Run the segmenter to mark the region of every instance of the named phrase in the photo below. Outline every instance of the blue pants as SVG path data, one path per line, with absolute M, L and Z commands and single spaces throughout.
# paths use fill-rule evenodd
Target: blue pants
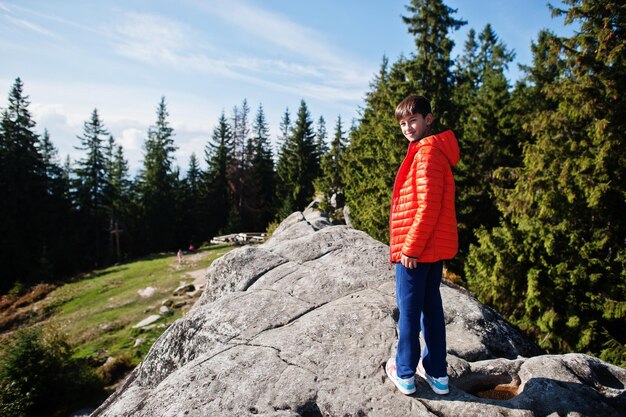
M 434 377 L 447 376 L 445 324 L 441 296 L 439 288 L 442 275 L 443 261 L 432 263 L 418 263 L 415 269 L 407 269 L 401 263 L 396 264 L 396 298 L 399 311 L 399 337 L 396 357 L 397 375 L 402 378 L 408 378 L 415 375 L 417 365 L 420 358 L 420 346 L 419 335 L 421 326 L 425 343 L 422 362 L 427 374 Z

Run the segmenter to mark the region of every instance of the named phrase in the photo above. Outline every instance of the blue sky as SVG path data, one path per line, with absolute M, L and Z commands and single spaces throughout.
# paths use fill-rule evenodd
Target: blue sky
M 31 101 L 31 110 L 40 133 L 46 127 L 63 160 L 68 153 L 72 159 L 82 156 L 75 148 L 84 122 L 95 107 L 108 129 L 123 146 L 134 172 L 142 161 L 142 146 L 148 127 L 155 121 L 155 110 L 161 96 L 165 96 L 175 132 L 177 162 L 185 172 L 192 151 L 202 160 L 206 143 L 222 110 L 228 114 L 246 98 L 254 114 L 262 102 L 273 137 L 277 134 L 279 121 L 287 106 L 294 115 L 302 98 L 306 101 L 314 120 L 324 115 L 330 134 L 339 114 L 347 124 L 357 116 L 370 82 L 377 71 L 384 54 L 394 61 L 402 54 L 409 55 L 414 51 L 414 41 L 401 20 L 407 1 L 383 0 L 184 0 L 180 1 L 150 0 L 81 1 L 77 0 L 0 0 L 0 107 L 6 106 L 6 97 L 16 77 L 21 77 Z M 558 34 L 571 35 L 573 28 L 563 26 L 562 18 L 551 18 L 546 0 L 447 0 L 446 4 L 459 11 L 453 16 L 469 23 L 452 35 L 457 47 L 452 56 L 459 54 L 470 27 L 480 31 L 488 22 L 507 46 L 516 52 L 516 60 L 508 74 L 511 81 L 519 78 L 518 63 L 531 64 L 530 46 L 540 29 L 547 28 Z

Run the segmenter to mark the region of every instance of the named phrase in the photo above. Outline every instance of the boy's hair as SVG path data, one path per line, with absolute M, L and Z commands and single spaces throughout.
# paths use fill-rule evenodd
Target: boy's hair
M 417 95 L 411 95 L 406 98 L 399 103 L 396 108 L 395 113 L 395 117 L 398 122 L 403 118 L 407 116 L 419 113 L 425 117 L 432 112 L 430 103 L 428 99 L 423 96 Z

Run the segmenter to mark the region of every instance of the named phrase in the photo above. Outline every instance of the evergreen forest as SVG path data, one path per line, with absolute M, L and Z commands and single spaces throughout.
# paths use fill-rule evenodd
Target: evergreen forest
M 455 171 L 460 254 L 446 265 L 480 300 L 496 309 L 547 352 L 585 352 L 626 367 L 626 157 L 623 152 L 626 122 L 626 30 L 626 7 L 618 0 L 564 0 L 563 8 L 547 7 L 577 29 L 572 37 L 560 37 L 546 29 L 538 33 L 530 46 L 533 60 L 521 68 L 523 76 L 513 84 L 505 75 L 516 55 L 489 25 L 470 30 L 458 56 L 453 56 L 453 32 L 468 24 L 441 0 L 410 0 L 402 21 L 416 42 L 413 52 L 394 61 L 385 56 L 370 84 L 357 118 L 348 130 L 340 117 L 329 134 L 323 116 L 315 121 L 303 99 L 295 114 L 286 109 L 280 121 L 277 152 L 272 149 L 269 127 L 262 105 L 253 113 L 246 100 L 218 118 L 201 156 L 193 154 L 184 173 L 175 165 L 176 133 L 171 126 L 165 97 L 156 106 L 155 119 L 144 140 L 144 159 L 140 171 L 131 179 L 123 148 L 106 128 L 106 116 L 94 109 L 75 142 L 83 158 L 62 161 L 49 134 L 34 124 L 23 80 L 17 77 L 0 116 L 0 261 L 3 266 L 0 293 L 14 292 L 39 282 L 56 282 L 77 273 L 149 254 L 201 244 L 214 236 L 232 232 L 266 230 L 269 224 L 307 206 L 315 196 L 322 197 L 322 208 L 331 211 L 346 201 L 355 227 L 388 244 L 388 215 L 392 184 L 407 147 L 394 116 L 395 105 L 410 94 L 421 94 L 431 99 L 437 130 L 454 129 L 461 149 L 461 160 Z M 199 158 L 204 158 L 207 168 L 200 169 Z

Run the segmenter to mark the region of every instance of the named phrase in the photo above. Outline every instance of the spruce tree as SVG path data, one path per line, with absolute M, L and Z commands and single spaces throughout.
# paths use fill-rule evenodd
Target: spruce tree
M 345 182 L 344 178 L 343 165 L 344 155 L 347 145 L 341 117 L 338 116 L 335 128 L 335 134 L 328 152 L 323 155 L 321 163 L 321 176 L 316 179 L 315 184 L 316 191 L 323 197 L 321 206 L 324 211 L 331 212 L 335 209 L 343 207 Z M 330 203 L 334 197 L 335 207 Z
M 567 0 L 568 10 L 554 10 L 565 14 L 567 23 L 578 22 L 581 30 L 569 38 L 553 38 L 561 47 L 548 50 L 561 56 L 548 58 L 547 62 L 566 64 L 561 75 L 547 82 L 541 92 L 549 102 L 557 101 L 559 106 L 532 113 L 526 131 L 532 136 L 532 142 L 524 147 L 523 164 L 518 171 L 514 190 L 502 197 L 500 206 L 505 218 L 500 227 L 480 233 L 478 245 L 471 248 L 466 267 L 469 284 L 482 300 L 495 306 L 534 338 L 544 348 L 552 352 L 573 351 L 589 352 L 622 366 L 626 366 L 623 325 L 626 314 L 626 251 L 623 240 L 626 233 L 625 209 L 626 159 L 621 148 L 623 133 L 626 129 L 626 101 L 622 93 L 626 87 L 626 51 L 625 44 L 626 12 L 619 1 L 589 1 Z M 546 71 L 543 63 L 535 73 Z
M 315 134 L 312 120 L 306 104 L 302 99 L 298 112 L 296 122 L 289 137 L 280 150 L 277 172 L 279 178 L 278 199 L 282 204 L 278 214 L 281 219 L 298 210 L 302 210 L 312 201 L 314 192 L 313 181 L 318 170 L 316 153 Z
M 288 107 L 287 107 L 284 112 L 279 125 L 280 134 L 277 139 L 277 149 L 276 153 L 277 157 L 280 157 L 280 153 L 283 146 L 290 136 L 292 127 L 291 116 Z
M 0 198 L 0 261 L 3 266 L 2 280 L 0 284 L 0 291 L 5 292 L 19 279 L 24 284 L 28 284 L 39 277 L 39 272 L 42 267 L 42 229 L 48 222 L 41 210 L 46 200 L 46 187 L 45 166 L 38 150 L 39 137 L 34 131 L 35 124 L 30 114 L 28 97 L 24 93 L 22 80 L 17 77 L 9 93 L 8 106 L 2 113 L 0 123 Z
M 140 173 L 140 199 L 144 222 L 144 229 L 145 253 L 164 250 L 174 250 L 176 242 L 176 230 L 178 221 L 176 209 L 177 203 L 178 172 L 173 165 L 173 154 L 176 149 L 173 138 L 174 133 L 167 119 L 169 115 L 164 97 L 162 97 L 157 107 L 157 119 L 155 124 L 148 129 L 148 136 L 144 144 L 145 152 L 142 171 Z
M 232 193 L 233 203 L 231 207 L 232 212 L 229 215 L 229 229 L 233 230 L 237 230 L 244 226 L 244 219 L 247 217 L 245 196 L 246 194 L 247 171 L 249 163 L 249 154 L 248 145 L 250 133 L 249 120 L 250 109 L 245 98 L 242 103 L 241 107 L 235 106 L 233 112 L 231 129 L 233 142 L 233 156 L 229 179 L 233 191 Z
M 471 112 L 473 111 L 477 93 L 480 85 L 480 68 L 478 54 L 479 46 L 476 37 L 476 32 L 472 27 L 468 33 L 467 39 L 464 44 L 463 52 L 456 60 L 456 67 L 454 72 L 455 86 L 453 94 L 453 99 L 458 112 L 458 122 L 454 129 L 457 138 L 463 138 L 465 125 L 471 120 Z
M 200 188 L 200 182 L 201 172 L 195 152 L 190 155 L 189 166 L 185 177 L 185 181 L 188 193 L 193 195 L 197 194 Z
M 319 168 L 318 172 L 315 173 L 315 178 L 319 177 L 322 173 L 321 167 L 322 157 L 330 150 L 327 143 L 328 135 L 326 127 L 326 123 L 324 117 L 320 116 L 316 125 L 315 141 L 316 145 L 316 164 Z
M 41 159 L 43 163 L 43 167 L 45 174 L 47 180 L 52 179 L 58 179 L 63 177 L 62 169 L 58 155 L 58 151 L 52 142 L 49 133 L 47 129 L 44 129 L 43 135 L 42 135 L 38 144 L 38 151 L 41 156 Z M 49 187 L 53 185 L 48 182 L 46 187 L 48 194 L 52 194 L 53 190 Z
M 108 259 L 116 259 L 116 247 L 115 224 L 118 220 L 118 215 L 116 211 L 113 207 L 113 200 L 116 199 L 118 192 L 114 187 L 113 180 L 113 167 L 116 148 L 115 140 L 113 136 L 109 135 L 108 139 L 104 148 L 105 162 L 105 170 L 104 170 L 106 182 L 104 193 L 104 204 L 109 221 Z
M 74 187 L 75 197 L 80 222 L 77 226 L 77 233 L 81 236 L 78 240 L 84 243 L 83 267 L 94 267 L 100 265 L 106 260 L 107 254 L 106 250 L 109 234 L 109 221 L 106 191 L 108 186 L 106 171 L 107 165 L 104 143 L 109 134 L 96 109 L 94 109 L 89 120 L 84 123 L 82 136 L 78 136 L 81 145 L 75 148 L 85 152 L 85 156 L 76 162 Z
M 498 170 L 503 167 L 509 168 L 519 166 L 521 162 L 521 145 L 526 135 L 514 128 L 514 110 L 509 91 L 509 85 L 504 73 L 514 56 L 498 38 L 489 23 L 480 34 L 476 43 L 471 31 L 467 42 L 464 62 L 467 66 L 463 70 L 460 79 L 464 81 L 461 90 L 466 94 L 461 97 L 462 108 L 458 125 L 463 129 L 460 138 L 461 158 L 455 176 L 457 186 L 460 191 L 457 196 L 458 205 L 459 241 L 459 254 L 456 259 L 457 263 L 462 263 L 470 244 L 475 242 L 474 231 L 482 227 L 491 228 L 498 225 L 499 213 L 495 200 L 496 187 L 504 188 L 508 185 L 498 181 Z
M 124 156 L 123 147 L 115 142 L 111 136 L 108 147 L 108 151 L 110 160 L 108 174 L 110 191 L 109 198 L 110 226 L 110 244 L 111 258 L 119 261 L 128 256 L 130 249 L 127 236 L 130 236 L 130 221 L 132 210 L 130 194 L 131 182 L 129 178 L 129 170 L 128 163 Z
M 204 200 L 205 206 L 210 214 L 208 217 L 210 223 L 208 229 L 209 236 L 213 236 L 220 233 L 228 232 L 229 214 L 233 212 L 231 208 L 232 200 L 232 189 L 229 185 L 229 169 L 232 165 L 234 152 L 232 131 L 225 114 L 222 112 L 217 125 L 214 129 L 211 140 L 207 145 L 205 149 L 205 158 L 208 166 L 205 179 Z
M 565 71 L 565 62 L 559 51 L 559 40 L 551 31 L 541 30 L 537 37 L 537 41 L 530 44 L 533 57 L 532 66 L 521 65 L 520 67 L 525 75 L 516 85 L 511 98 L 514 115 L 515 130 L 523 131 L 527 125 L 533 121 L 536 114 L 545 111 L 554 111 L 559 105 L 559 97 L 549 97 L 544 90 L 552 85 Z M 527 140 L 532 140 L 532 136 L 526 134 Z
M 277 219 L 281 221 L 281 215 L 279 212 L 282 206 L 285 205 L 285 198 L 289 198 L 290 190 L 288 182 L 281 179 L 281 174 L 286 177 L 287 173 L 287 164 L 290 158 L 288 146 L 289 140 L 293 128 L 291 120 L 291 115 L 287 106 L 284 112 L 279 126 L 280 134 L 277 139 L 277 145 L 278 147 L 276 153 L 277 157 L 276 166 L 276 181 L 275 196 L 274 200 L 279 204 L 276 208 L 277 215 Z M 288 204 L 290 208 L 293 204 L 289 202 Z
M 353 218 L 353 223 L 356 228 L 363 230 L 380 241 L 388 242 L 389 211 L 392 188 L 395 174 L 406 152 L 406 141 L 394 116 L 395 107 L 402 99 L 412 92 L 406 80 L 404 69 L 406 61 L 402 58 L 390 67 L 387 58 L 383 58 L 379 72 L 374 79 L 366 96 L 366 105 L 361 116 L 360 123 L 352 135 L 349 147 L 346 151 L 344 169 L 346 200 Z
M 454 46 L 452 39 L 448 37 L 449 33 L 462 27 L 467 22 L 451 17 L 457 11 L 445 5 L 442 0 L 411 0 L 411 4 L 405 7 L 410 14 L 402 17 L 410 32 L 415 38 L 416 54 L 415 58 L 407 61 L 407 77 L 415 92 L 425 96 L 431 100 L 431 105 L 439 123 L 444 127 L 454 128 L 457 120 L 456 110 L 452 102 L 453 92 L 453 85 L 451 52 Z
M 346 157 L 345 171 L 347 203 L 350 207 L 354 225 L 380 240 L 387 243 L 390 199 L 395 174 L 406 152 L 407 142 L 402 135 L 394 115 L 395 106 L 409 94 L 420 94 L 430 99 L 437 122 L 435 133 L 443 128 L 455 126 L 457 110 L 452 102 L 454 84 L 450 54 L 455 43 L 448 37 L 448 33 L 459 28 L 466 23 L 451 16 L 457 11 L 444 5 L 441 0 L 412 0 L 406 11 L 411 13 L 403 18 L 410 33 L 415 36 L 416 54 L 409 58 L 402 57 L 391 66 L 385 57 L 381 69 L 371 85 L 359 125 L 353 135 Z
M 247 209 L 246 230 L 257 231 L 264 231 L 269 223 L 274 217 L 276 212 L 274 199 L 276 178 L 275 177 L 273 155 L 270 142 L 269 128 L 262 105 L 259 106 L 255 119 L 252 125 L 252 132 L 250 140 L 250 155 L 247 179 L 246 194 Z
M 241 107 L 235 106 L 233 109 L 233 114 L 231 119 L 232 123 L 231 127 L 233 142 L 233 163 L 235 163 L 238 170 L 242 172 L 245 170 L 246 162 L 246 147 L 250 132 L 249 119 L 250 109 L 246 99 L 244 99 L 242 103 Z
M 70 193 L 70 182 L 60 162 L 57 150 L 50 138 L 48 131 L 45 128 L 39 144 L 39 151 L 43 163 L 45 175 L 46 201 L 42 208 L 46 222 L 43 226 L 42 248 L 43 252 L 42 257 L 43 274 L 50 279 L 57 279 L 74 271 L 76 267 L 72 255 L 77 249 L 76 240 L 74 236 L 73 229 L 75 214 L 72 208 Z
M 198 242 L 208 237 L 208 228 L 205 220 L 209 214 L 203 202 L 203 173 L 201 170 L 195 153 L 191 153 L 189 165 L 184 178 L 181 193 L 181 207 L 182 225 L 181 223 L 182 236 L 187 236 L 187 239 L 193 242 Z M 182 244 L 188 242 L 179 242 Z

